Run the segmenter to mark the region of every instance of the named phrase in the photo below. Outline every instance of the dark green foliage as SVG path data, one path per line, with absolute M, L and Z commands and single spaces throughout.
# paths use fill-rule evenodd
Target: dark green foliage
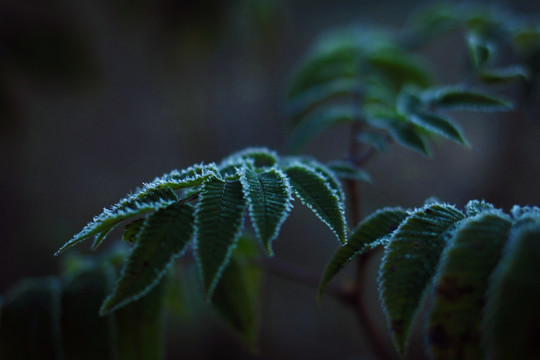
M 346 179 L 359 181 L 371 183 L 372 181 L 371 176 L 367 172 L 360 168 L 353 166 L 350 162 L 344 161 L 340 161 L 336 160 L 331 162 L 326 165 L 335 175 L 337 177 L 341 179 Z
M 510 110 L 513 105 L 486 86 L 515 81 L 531 93 L 540 72 L 540 33 L 536 25 L 485 5 L 438 5 L 414 16 L 399 37 L 384 30 L 355 27 L 330 32 L 312 47 L 290 83 L 285 102 L 293 127 L 288 146 L 294 153 L 320 134 L 342 123 L 351 126 L 349 155 L 324 165 L 307 156 L 281 156 L 265 148 L 249 148 L 233 154 L 217 164 L 200 164 L 156 178 L 101 213 L 59 249 L 56 255 L 92 237 L 94 250 L 120 225 L 124 225 L 122 246 L 93 260 L 80 257 L 67 262 L 63 282 L 53 278 L 28 280 L 13 289 L 2 303 L 0 334 L 0 358 L 162 360 L 165 312 L 182 313 L 183 284 L 170 282 L 177 274 L 172 263 L 191 246 L 205 297 L 223 319 L 254 349 L 258 327 L 258 294 L 261 272 L 255 237 L 268 257 L 273 255 L 273 244 L 296 199 L 308 207 L 335 235 L 342 246 L 335 253 L 326 268 L 319 286 L 319 294 L 348 263 L 378 247 L 385 248 L 378 277 L 380 299 L 397 352 L 402 358 L 406 358 L 410 332 L 416 316 L 429 295 L 425 331 L 427 352 L 433 359 L 540 358 L 539 266 L 540 262 L 540 209 L 532 207 L 513 207 L 510 216 L 483 201 L 470 201 L 463 211 L 432 199 L 419 209 L 385 208 L 367 217 L 349 233 L 345 213 L 346 198 L 339 179 L 344 179 L 354 195 L 354 181 L 371 181 L 363 165 L 376 152 L 384 153 L 392 142 L 430 156 L 429 140 L 438 135 L 464 146 L 469 146 L 461 127 L 448 115 L 447 110 L 499 111 Z M 467 76 L 458 84 L 436 84 L 428 64 L 412 51 L 445 31 L 464 31 L 463 45 L 468 48 Z M 343 291 L 339 299 L 356 305 L 362 294 Z M 254 230 L 255 238 L 243 233 L 246 216 Z M 499 61 L 501 51 L 511 51 L 511 62 Z M 355 290 L 362 286 L 359 276 Z
M 301 163 L 286 166 L 285 172 L 289 178 L 294 192 L 306 206 L 313 210 L 316 215 L 326 224 L 327 224 L 342 243 L 346 243 L 346 224 L 344 218 L 344 212 L 343 203 L 341 200 L 342 195 L 333 188 L 328 186 L 329 182 L 320 172 Z M 331 184 L 335 186 L 337 183 Z
M 512 358 L 531 359 L 540 358 L 540 343 L 539 339 L 540 327 L 540 310 L 538 306 L 540 297 L 540 286 L 538 274 L 540 274 L 540 216 L 531 216 L 527 221 L 518 224 L 513 228 L 505 248 L 503 257 L 491 277 L 489 283 L 482 327 L 484 334 L 483 340 L 487 350 L 488 357 L 494 359 L 507 359 Z
M 235 329 L 251 348 L 254 348 L 258 331 L 258 294 L 261 269 L 251 261 L 257 256 L 257 252 L 253 245 L 254 243 L 251 238 L 244 236 L 239 239 L 239 244 L 233 253 L 231 260 L 223 272 L 222 278 L 215 290 L 213 298 L 213 306 L 226 322 Z
M 379 288 L 382 303 L 397 350 L 401 357 L 405 358 L 410 328 L 427 294 L 430 298 L 425 331 L 426 343 L 430 357 L 434 359 L 535 358 L 540 354 L 537 335 L 540 316 L 538 309 L 539 288 L 537 279 L 540 272 L 540 250 L 540 210 L 535 207 L 514 207 L 509 216 L 485 201 L 470 201 L 465 208 L 465 214 L 452 206 L 431 200 L 422 208 L 412 211 L 390 208 L 380 210 L 367 217 L 349 236 L 349 242 L 338 250 L 327 266 L 320 285 L 320 291 L 351 260 L 377 246 L 385 246 L 385 254 L 380 265 Z
M 113 294 L 105 302 L 100 311 L 102 315 L 115 310 L 120 307 L 139 298 L 156 286 L 168 269 L 175 257 L 179 256 L 191 239 L 193 231 L 194 210 L 191 205 L 178 202 L 158 210 L 147 218 L 136 235 L 135 246 L 131 252 Z
M 400 208 L 386 208 L 378 211 L 368 217 L 359 224 L 356 229 L 352 231 L 348 238 L 347 244 L 338 249 L 327 266 L 323 277 L 319 286 L 319 295 L 328 283 L 338 272 L 355 258 L 363 253 L 376 247 L 383 245 L 391 233 L 396 230 L 399 225 L 408 214 L 406 211 Z
M 405 354 L 409 332 L 413 319 L 421 305 L 425 293 L 439 261 L 440 255 L 446 244 L 445 233 L 458 221 L 464 218 L 463 214 L 452 206 L 446 205 L 433 204 L 412 213 L 399 227 L 393 234 L 385 252 L 381 265 L 379 277 L 379 289 L 388 324 L 398 351 L 401 355 Z
M 207 298 L 211 298 L 213 292 L 230 257 L 235 246 L 243 224 L 244 212 L 246 205 L 240 180 L 226 181 L 216 178 L 209 178 L 201 188 L 200 202 L 195 217 L 196 230 L 195 241 L 195 253 L 200 265 L 205 294 Z
M 344 209 L 344 194 L 340 184 L 330 169 L 314 160 L 291 157 L 279 157 L 276 153 L 264 148 L 250 148 L 231 155 L 218 164 L 196 165 L 181 171 L 173 171 L 156 179 L 98 216 L 78 234 L 61 248 L 60 252 L 94 235 L 98 237 L 100 243 L 113 228 L 125 220 L 151 212 L 147 217 L 133 220 L 125 226 L 123 240 L 134 245 L 112 295 L 108 297 L 101 309 L 102 315 L 111 312 L 140 298 L 158 284 L 174 260 L 193 239 L 196 259 L 199 265 L 206 298 L 210 299 L 230 259 L 242 229 L 247 208 L 256 233 L 267 254 L 272 255 L 271 243 L 276 237 L 292 206 L 293 193 L 315 213 L 336 235 L 341 242 L 346 242 L 346 225 Z
M 277 237 L 281 225 L 286 218 L 291 208 L 292 193 L 288 179 L 284 173 L 275 169 L 268 170 L 264 172 L 258 173 L 251 169 L 245 169 L 241 179 L 244 191 L 249 204 L 250 216 L 255 228 L 257 235 L 265 250 L 270 255 L 274 254 L 270 243 Z
M 114 314 L 117 324 L 118 347 L 117 351 L 119 360 L 159 360 L 163 359 L 164 352 L 165 318 L 165 310 L 164 303 L 167 286 L 167 281 L 162 281 L 149 291 L 147 295 L 135 302 L 131 303 L 115 312 Z
M 32 278 L 26 279 L 15 285 L 6 296 L 2 304 L 0 332 L 0 359 L 62 359 L 63 353 L 60 322 L 61 309 L 60 290 L 60 282 L 51 276 L 46 278 Z
M 115 277 L 115 272 L 111 265 L 105 263 L 99 266 L 79 264 L 80 269 L 68 272 L 66 282 L 62 290 L 62 312 L 61 321 L 65 359 L 72 359 L 89 360 L 96 359 L 116 359 L 117 352 L 116 345 L 116 322 L 114 316 L 101 317 L 97 316 L 104 297 L 112 291 Z
M 480 326 L 488 279 L 499 259 L 511 225 L 511 219 L 507 215 L 491 210 L 478 214 L 459 225 L 442 255 L 438 271 L 434 280 L 432 305 L 429 311 L 426 331 L 428 349 L 433 359 L 482 359 L 484 355 L 480 342 L 481 331 Z

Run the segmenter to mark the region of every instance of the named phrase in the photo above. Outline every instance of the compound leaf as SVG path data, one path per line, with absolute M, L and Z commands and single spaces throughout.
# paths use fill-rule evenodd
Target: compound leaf
M 0 359 L 62 359 L 62 353 L 60 319 L 61 310 L 60 303 L 60 283 L 56 278 L 48 277 L 46 278 L 27 278 L 16 284 L 8 293 L 2 305 L 0 335 Z
M 198 207 L 195 216 L 196 231 L 195 238 L 195 253 L 201 272 L 206 299 L 210 299 L 235 246 L 243 225 L 244 213 L 246 202 L 242 190 L 242 186 L 240 180 L 226 181 L 215 177 L 209 179 L 203 183 Z
M 339 184 L 335 178 L 330 177 L 326 177 L 318 171 L 310 166 L 298 162 L 290 165 L 285 168 L 285 172 L 289 178 L 292 187 L 297 197 L 321 219 L 334 233 L 342 243 L 346 243 L 346 224 L 344 206 L 342 199 L 343 195 Z
M 101 309 L 101 314 L 106 314 L 142 297 L 151 289 L 157 285 L 175 258 L 181 253 L 192 238 L 194 215 L 194 207 L 188 204 L 177 202 L 159 210 L 147 218 L 136 238 L 136 244 L 130 255 L 118 281 L 114 292 L 104 303 Z
M 241 179 L 244 194 L 248 201 L 250 217 L 255 228 L 257 236 L 261 242 L 267 254 L 272 255 L 273 253 L 271 242 L 277 237 L 282 223 L 284 222 L 291 208 L 292 192 L 288 179 L 284 173 L 280 170 L 273 168 L 262 173 L 258 173 L 251 169 L 247 168 L 243 171 Z
M 508 232 L 512 224 L 510 217 L 498 211 L 491 210 L 482 212 L 475 216 L 462 221 L 457 228 L 448 245 L 442 253 L 439 269 L 434 279 L 433 302 L 429 311 L 426 333 L 428 349 L 433 359 L 480 359 L 486 357 L 480 345 L 480 327 L 488 277 L 496 266 L 508 236 Z
M 386 208 L 377 211 L 364 219 L 350 235 L 346 244 L 338 249 L 331 260 L 326 267 L 325 272 L 319 286 L 319 295 L 336 274 L 355 258 L 365 252 L 375 247 L 383 244 L 382 240 L 392 233 L 407 216 L 407 212 L 400 208 Z
M 540 274 L 540 217 L 536 217 L 535 221 L 527 222 L 513 227 L 502 258 L 489 280 L 482 326 L 484 343 L 488 357 L 495 360 L 504 359 L 533 359 L 540 358 L 540 348 L 538 340 L 538 335 L 540 320 L 540 309 L 537 302 L 540 297 L 540 284 L 538 280 L 538 274 Z
M 446 243 L 445 233 L 458 221 L 464 218 L 463 214 L 451 205 L 435 203 L 417 210 L 401 223 L 398 229 L 393 233 L 382 260 L 378 281 L 380 294 L 389 327 L 396 347 L 401 356 L 405 355 L 409 332 L 413 319 L 419 308 L 425 292 L 433 276 L 442 251 Z

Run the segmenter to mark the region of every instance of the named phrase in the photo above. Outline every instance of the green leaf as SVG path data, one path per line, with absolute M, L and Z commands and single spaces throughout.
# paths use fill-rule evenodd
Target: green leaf
M 384 134 L 372 131 L 363 131 L 358 135 L 357 139 L 360 143 L 368 145 L 374 147 L 378 152 L 384 153 L 387 151 L 389 138 Z
M 411 84 L 423 87 L 428 86 L 431 82 L 431 76 L 428 70 L 428 66 L 419 59 L 396 47 L 384 47 L 373 51 L 370 55 L 370 60 L 372 65 L 375 70 L 381 72 L 385 80 L 391 82 L 396 89 L 401 89 L 404 85 Z
M 400 208 L 385 208 L 375 212 L 363 220 L 349 236 L 347 243 L 338 249 L 331 260 L 326 267 L 325 272 L 319 286 L 319 296 L 326 286 L 338 272 L 359 255 L 376 247 L 383 244 L 388 235 L 391 234 L 408 215 L 406 211 Z
M 413 15 L 404 28 L 410 31 L 409 37 L 410 37 L 409 41 L 414 45 L 422 43 L 438 37 L 443 33 L 447 32 L 459 26 L 463 21 L 459 16 L 459 11 L 461 7 L 457 7 L 455 3 L 445 2 L 438 2 L 433 5 L 423 7 Z
M 480 327 L 482 316 L 482 308 L 485 301 L 484 295 L 487 289 L 488 278 L 498 262 L 512 223 L 510 217 L 498 211 L 491 210 L 482 212 L 475 216 L 460 223 L 442 255 L 439 269 L 434 279 L 434 295 L 431 307 L 428 314 L 428 320 L 426 332 L 427 336 L 426 342 L 430 354 L 433 359 L 482 359 L 486 357 L 480 345 L 481 334 Z
M 142 299 L 131 303 L 115 312 L 117 326 L 118 348 L 118 360 L 162 360 L 164 356 L 165 332 L 165 308 L 164 304 L 167 291 L 167 281 L 162 281 L 150 291 Z
M 346 224 L 344 206 L 342 196 L 336 188 L 336 184 L 323 175 L 318 171 L 307 165 L 299 163 L 289 165 L 284 169 L 289 179 L 294 192 L 301 202 L 313 211 L 334 233 L 342 243 L 346 243 Z
M 329 185 L 335 192 L 339 199 L 342 204 L 343 208 L 345 207 L 345 194 L 341 185 L 334 172 L 323 164 L 311 158 L 298 158 L 298 161 L 302 164 L 307 166 L 314 170 L 321 176 L 322 176 Z
M 269 167 L 273 166 L 277 162 L 279 157 L 277 153 L 273 151 L 263 147 L 250 147 L 232 154 L 224 159 L 219 166 L 220 171 L 231 166 L 235 167 L 243 164 L 247 162 L 252 162 L 254 166 L 258 168 Z
M 341 35 L 330 34 L 327 38 L 318 42 L 307 57 L 302 63 L 290 84 L 287 97 L 290 99 L 298 96 L 313 87 L 336 79 L 350 79 L 356 77 L 358 64 L 358 59 L 361 47 L 355 38 L 349 32 Z
M 332 161 L 327 164 L 327 166 L 337 177 L 341 179 L 354 180 L 358 181 L 371 183 L 372 181 L 371 177 L 368 172 L 360 168 L 355 166 L 349 162 L 345 161 Z
M 114 316 L 100 317 L 98 313 L 104 297 L 112 290 L 115 276 L 113 268 L 104 263 L 100 265 L 91 265 L 70 276 L 63 288 L 62 297 L 62 327 L 64 355 L 65 359 L 91 360 L 96 359 L 116 359 L 116 325 Z
M 490 58 L 491 54 L 494 52 L 494 48 L 493 44 L 488 41 L 483 37 L 478 34 L 473 32 L 467 36 L 467 43 L 469 51 L 473 66 L 476 68 L 480 67 L 486 64 Z
M 46 278 L 29 278 L 22 280 L 10 289 L 2 305 L 0 335 L 0 359 L 62 359 L 62 352 L 60 318 L 61 311 L 60 306 L 60 283 L 56 278 L 48 277 Z
M 422 100 L 418 94 L 416 89 L 409 87 L 405 87 L 399 94 L 396 100 L 396 108 L 399 114 L 403 115 L 407 115 L 412 114 L 419 112 L 424 104 L 423 104 Z
M 488 84 L 497 84 L 504 83 L 515 80 L 519 79 L 526 80 L 530 80 L 530 71 L 526 67 L 519 65 L 512 65 L 503 68 L 487 69 L 483 69 L 477 73 L 480 80 Z
M 134 243 L 135 243 L 138 233 L 140 232 L 143 227 L 145 220 L 146 219 L 142 218 L 133 221 L 125 226 L 124 231 L 122 235 L 122 240 L 127 242 Z
M 511 210 L 511 214 L 513 218 L 517 221 L 524 217 L 535 216 L 540 216 L 540 207 L 533 206 L 533 207 L 528 206 L 524 206 L 514 205 Z
M 123 220 L 168 206 L 178 200 L 177 195 L 170 189 L 164 188 L 162 189 L 140 190 L 140 191 L 123 199 L 118 203 L 109 209 L 105 209 L 101 214 L 97 216 L 76 235 L 69 241 L 62 246 L 54 255 L 58 255 L 67 249 L 76 245 L 92 236 L 96 236 L 99 238 L 94 245 L 99 245 L 104 239 L 103 233 L 106 235 Z
M 354 106 L 347 106 L 335 105 L 316 112 L 306 117 L 295 126 L 289 137 L 288 148 L 291 152 L 296 152 L 303 147 L 307 143 L 318 135 L 336 125 L 346 123 L 350 123 L 354 121 Z
M 479 92 L 457 87 L 442 87 L 440 88 L 434 88 L 427 90 L 423 93 L 424 101 L 432 107 L 438 109 L 459 109 L 466 110 L 489 111 L 499 111 L 510 110 L 512 107 L 511 103 L 503 99 Z
M 241 179 L 244 195 L 248 201 L 250 217 L 256 231 L 257 236 L 261 242 L 267 254 L 273 255 L 272 242 L 278 235 L 281 225 L 287 217 L 292 206 L 292 191 L 288 179 L 284 173 L 280 170 L 274 168 L 261 173 L 257 173 L 253 170 L 247 168 L 243 171 Z
M 483 342 L 486 348 L 487 358 L 496 360 L 501 359 L 540 359 L 540 349 L 538 338 L 540 319 L 540 309 L 538 299 L 540 299 L 540 284 L 538 280 L 540 272 L 540 217 L 534 222 L 528 222 L 520 226 L 514 226 L 512 230 L 501 260 L 489 280 L 487 295 L 487 300 L 484 311 L 484 317 L 482 325 L 483 335 Z
M 378 128 L 385 129 L 389 134 L 391 138 L 401 145 L 405 147 L 418 152 L 426 156 L 430 155 L 429 151 L 423 139 L 414 125 L 407 122 L 400 118 L 396 119 L 388 118 L 369 118 L 368 123 L 373 126 Z
M 353 100 L 355 96 L 359 96 L 361 92 L 361 87 L 357 79 L 349 79 L 337 78 L 337 79 L 321 84 L 314 86 L 295 97 L 288 100 L 287 107 L 287 112 L 291 118 L 299 118 L 304 116 L 314 109 L 331 100 L 342 98 Z
M 251 263 L 246 257 L 241 255 L 239 251 L 235 251 L 230 261 L 224 271 L 221 279 L 215 290 L 212 301 L 212 305 L 226 322 L 235 329 L 248 345 L 253 349 L 256 341 L 258 329 L 258 319 L 257 308 L 261 268 Z
M 492 204 L 488 203 L 483 200 L 471 200 L 466 204 L 465 209 L 465 210 L 467 217 L 472 217 L 484 212 L 488 211 L 492 211 L 496 209 L 494 207 Z
M 399 227 L 393 234 L 382 261 L 378 279 L 380 296 L 395 345 L 401 356 L 405 356 L 409 332 L 414 318 L 422 302 L 424 295 L 436 269 L 442 251 L 446 244 L 445 233 L 458 221 L 464 218 L 463 214 L 452 206 L 444 204 L 431 204 L 412 213 Z
M 159 210 L 147 218 L 136 238 L 136 244 L 129 257 L 113 294 L 107 298 L 101 309 L 101 315 L 106 314 L 140 298 L 157 285 L 172 263 L 175 257 L 179 256 L 191 239 L 193 234 L 194 210 L 191 205 L 178 202 Z
M 129 218 L 156 210 L 167 206 L 179 200 L 173 190 L 192 187 L 200 185 L 203 180 L 211 176 L 215 176 L 219 171 L 214 163 L 206 165 L 195 165 L 181 171 L 175 170 L 156 179 L 140 188 L 133 194 L 126 197 L 109 209 L 105 209 L 101 214 L 97 216 L 69 241 L 62 246 L 54 255 L 57 255 L 69 248 L 78 244 L 88 238 L 93 236 L 97 236 L 94 247 L 99 246 L 109 232 L 122 221 Z
M 461 131 L 457 125 L 450 120 L 442 116 L 428 113 L 417 113 L 409 116 L 411 122 L 425 130 L 441 135 L 462 145 L 468 146 L 468 142 L 466 141 Z
M 225 181 L 218 178 L 211 178 L 203 183 L 198 207 L 195 216 L 196 231 L 195 240 L 195 253 L 201 273 L 204 286 L 205 298 L 210 299 L 235 246 L 243 224 L 246 202 L 242 190 L 241 181 Z

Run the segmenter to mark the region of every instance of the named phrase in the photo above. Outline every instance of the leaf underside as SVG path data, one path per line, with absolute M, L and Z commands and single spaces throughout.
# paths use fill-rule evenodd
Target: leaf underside
M 480 325 L 482 317 L 482 307 L 487 286 L 487 280 L 499 260 L 502 249 L 508 237 L 508 232 L 512 223 L 511 219 L 506 215 L 492 210 L 467 219 L 461 222 L 441 257 L 441 264 L 434 280 L 433 301 L 429 311 L 426 332 L 428 350 L 433 359 L 484 359 L 484 354 L 480 344 Z
M 446 243 L 445 232 L 458 221 L 464 218 L 463 214 L 452 206 L 443 204 L 432 204 L 416 211 L 405 220 L 393 234 L 387 247 L 382 261 L 378 279 L 380 296 L 394 342 L 399 353 L 404 357 L 410 328 L 413 319 L 421 304 L 424 294 L 435 271 L 441 253 Z
M 226 181 L 217 178 L 211 178 L 204 182 L 201 188 L 200 201 L 195 216 L 196 233 L 195 238 L 195 253 L 201 272 L 206 299 L 210 299 L 216 286 L 236 244 L 243 222 L 244 212 L 246 205 L 242 190 L 242 186 L 240 180 Z
M 136 238 L 136 244 L 129 257 L 116 286 L 114 293 L 106 300 L 101 309 L 101 313 L 105 314 L 138 299 L 145 294 L 153 287 L 157 285 L 176 256 L 180 254 L 192 238 L 193 230 L 194 210 L 191 205 L 182 203 L 173 203 L 167 207 L 159 210 L 147 218 Z

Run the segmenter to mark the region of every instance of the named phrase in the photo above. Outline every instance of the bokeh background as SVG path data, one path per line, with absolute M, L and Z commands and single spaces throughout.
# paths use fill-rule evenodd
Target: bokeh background
M 265 146 L 282 153 L 289 129 L 282 102 L 288 79 L 317 35 L 326 30 L 355 23 L 399 29 L 415 9 L 426 1 L 218 0 L 187 1 L 175 0 L 91 0 L 0 0 L 0 196 L 1 201 L 0 292 L 4 293 L 22 277 L 57 274 L 61 259 L 53 257 L 53 252 L 103 209 L 155 176 L 196 163 L 217 161 L 232 152 L 250 146 Z M 513 204 L 540 205 L 540 112 L 539 97 L 529 105 L 529 117 L 512 113 L 455 113 L 473 147 L 467 150 L 446 141 L 434 142 L 431 160 L 397 146 L 368 164 L 375 183 L 361 185 L 363 214 L 384 206 L 419 207 L 430 195 L 462 207 L 470 199 L 484 199 L 508 211 Z M 168 358 L 208 359 L 231 354 L 239 358 L 284 359 L 370 359 L 365 341 L 352 313 L 327 298 L 317 305 L 314 289 L 268 274 L 262 292 L 260 347 L 261 355 L 251 355 L 205 304 L 192 305 L 182 321 L 169 326 Z M 279 258 L 320 275 L 337 244 L 331 232 L 297 202 L 274 247 Z M 420 54 L 429 57 L 434 72 L 442 83 L 461 81 L 466 53 L 461 34 L 452 34 L 420 50 Z M 309 145 L 305 151 L 324 161 L 342 157 L 346 150 L 347 128 L 336 128 Z M 540 12 L 540 2 L 514 1 L 500 4 L 528 15 Z M 368 284 L 374 313 L 383 332 L 385 328 L 377 303 L 375 282 Z M 421 357 L 421 338 L 417 338 L 413 358 Z M 336 280 L 346 282 L 351 273 L 347 271 Z

